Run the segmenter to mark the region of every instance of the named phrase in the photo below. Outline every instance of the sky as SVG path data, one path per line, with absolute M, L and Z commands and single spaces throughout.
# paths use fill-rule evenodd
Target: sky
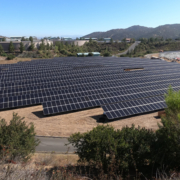
M 127 28 L 134 25 L 139 25 L 149 27 L 155 27 L 166 24 L 180 24 L 180 13 L 179 15 L 180 0 L 29 0 L 31 1 L 23 0 L 0 0 L 0 35 L 7 36 L 32 36 L 43 37 L 47 36 L 72 37 L 80 37 L 98 31 L 107 31 L 113 29 Z

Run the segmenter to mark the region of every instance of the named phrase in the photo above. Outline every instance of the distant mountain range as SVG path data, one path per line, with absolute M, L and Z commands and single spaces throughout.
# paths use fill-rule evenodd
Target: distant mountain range
M 171 39 L 179 38 L 180 36 L 180 24 L 171 24 L 173 25 L 167 24 L 169 25 L 165 25 L 159 26 L 155 28 L 151 28 L 137 25 L 130 27 L 126 29 L 114 29 L 104 32 L 94 32 L 90 34 L 84 36 L 82 37 L 93 38 L 111 38 L 114 40 L 121 40 L 124 38 L 134 38 L 137 40 L 140 38 L 160 37 L 167 38 L 173 38 Z

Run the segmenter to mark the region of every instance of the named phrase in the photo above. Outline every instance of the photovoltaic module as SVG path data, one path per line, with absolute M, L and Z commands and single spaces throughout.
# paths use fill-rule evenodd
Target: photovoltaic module
M 40 104 L 42 104 L 44 115 L 49 115 L 97 107 L 102 107 L 103 110 L 108 119 L 113 119 L 160 110 L 165 108 L 166 104 L 164 100 L 164 96 L 170 84 L 175 91 L 180 90 L 180 64 L 172 62 L 168 62 L 158 59 L 123 58 L 111 57 L 66 57 L 64 58 L 59 58 L 39 60 L 35 60 L 24 62 L 19 62 L 15 64 L 6 64 L 0 65 L 0 110 Z

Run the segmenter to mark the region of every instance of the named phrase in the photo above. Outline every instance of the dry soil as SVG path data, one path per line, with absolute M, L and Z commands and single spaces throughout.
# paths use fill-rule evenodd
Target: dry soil
M 72 134 L 78 132 L 82 132 L 80 133 L 86 132 L 91 130 L 99 124 L 103 124 L 104 123 L 99 123 L 98 124 L 97 119 L 102 116 L 103 112 L 102 108 L 99 108 L 91 109 L 75 112 L 64 114 L 57 115 L 53 116 L 47 116 L 47 117 L 43 115 L 43 109 L 41 105 L 37 106 L 27 107 L 15 109 L 3 111 L 0 112 L 0 116 L 1 118 L 5 118 L 8 123 L 12 118 L 13 111 L 22 117 L 24 117 L 24 120 L 28 123 L 32 122 L 33 123 L 34 123 L 37 135 L 42 136 L 68 137 Z M 125 126 L 130 126 L 133 124 L 150 129 L 155 130 L 158 128 L 157 123 L 160 122 L 160 118 L 157 118 L 157 113 L 149 113 L 151 114 L 146 114 L 133 117 L 126 118 L 106 123 L 107 124 L 111 125 L 116 129 L 120 129 Z

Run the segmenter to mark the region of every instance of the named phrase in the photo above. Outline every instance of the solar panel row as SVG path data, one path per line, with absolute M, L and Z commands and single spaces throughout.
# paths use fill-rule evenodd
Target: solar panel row
M 135 58 L 101 58 L 103 57 L 79 58 L 72 57 L 70 58 L 55 58 L 51 60 L 39 60 L 28 62 L 20 62 L 16 64 L 0 65 L 0 110 L 4 109 L 39 104 L 43 104 L 43 111 L 45 115 L 67 112 L 100 106 L 103 108 L 104 112 L 109 119 L 112 119 L 161 109 L 166 107 L 163 96 L 167 91 L 168 86 L 171 84 L 174 90 L 180 90 L 180 65 L 176 63 L 170 63 L 159 60 L 151 60 Z M 126 68 L 127 70 L 134 69 L 143 69 L 138 71 L 125 71 Z

